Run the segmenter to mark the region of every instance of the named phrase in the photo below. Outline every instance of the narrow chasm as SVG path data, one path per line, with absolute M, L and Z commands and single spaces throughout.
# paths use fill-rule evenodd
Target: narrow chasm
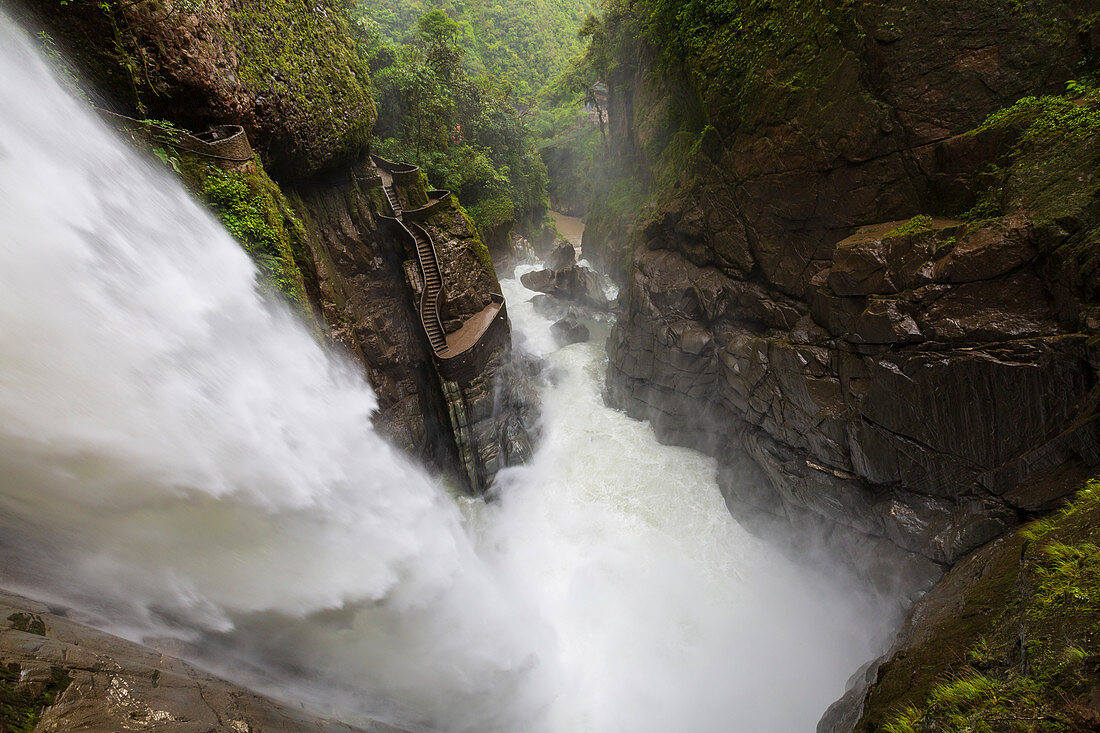
M 203 0 L 15 0 L 0 7 L 0 459 L 0 733 L 100 730 L 367 733 L 817 733 L 1100 730 L 1099 510 L 1100 474 L 1100 12 L 1083 0 L 900 3 L 661 0 Z

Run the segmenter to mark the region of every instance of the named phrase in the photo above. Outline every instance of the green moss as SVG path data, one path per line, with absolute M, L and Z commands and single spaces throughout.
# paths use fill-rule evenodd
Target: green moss
M 231 29 L 221 26 L 227 43 L 239 49 L 241 79 L 252 92 L 267 99 L 291 100 L 279 113 L 292 115 L 297 123 L 309 129 L 313 135 L 330 143 L 337 156 L 352 156 L 368 146 L 376 112 L 371 94 L 368 68 L 354 40 L 342 8 L 326 0 L 307 2 L 303 0 L 251 0 L 245 3 L 233 3 L 228 8 L 233 21 Z
M 690 76 L 701 98 L 707 102 L 710 120 L 752 127 L 770 120 L 790 120 L 799 109 L 804 123 L 808 121 L 804 104 L 808 92 L 828 89 L 832 79 L 851 56 L 841 38 L 846 34 L 855 33 L 849 4 L 822 0 L 793 0 L 779 4 L 770 0 L 647 0 L 640 4 L 644 34 L 655 47 L 662 49 L 666 64 L 677 68 L 686 61 Z M 822 94 L 814 115 L 824 121 L 832 96 Z
M 53 704 L 70 683 L 70 679 L 66 670 L 58 666 L 51 666 L 50 671 L 50 678 L 37 694 L 31 691 L 30 686 L 20 689 L 21 669 L 18 663 L 0 664 L 0 731 L 7 733 L 31 733 L 37 725 L 43 709 Z
M 491 276 L 494 283 L 498 280 L 491 254 L 488 248 L 484 243 L 480 235 L 478 227 L 475 221 L 463 206 L 462 206 L 455 197 L 454 202 L 455 207 L 463 218 L 470 233 L 470 244 L 479 260 Z
M 1007 150 L 983 175 L 986 185 L 976 204 L 965 216 L 972 221 L 1021 213 L 1029 219 L 1040 236 L 1038 242 L 1056 257 L 1057 267 L 1056 275 L 1064 284 L 1085 289 L 1086 298 L 1100 291 L 1100 212 L 1094 204 L 1100 197 L 1100 87 L 1087 81 L 1070 82 L 1065 95 L 1027 97 L 992 115 L 972 133 L 1004 136 L 1008 141 Z
M 514 221 L 515 217 L 515 208 L 511 199 L 506 196 L 496 196 L 479 201 L 471 206 L 468 212 L 469 216 L 478 232 L 488 232 L 501 225 Z
M 197 194 L 211 209 L 257 264 L 265 281 L 274 289 L 294 303 L 303 314 L 310 314 L 306 275 L 312 272 L 312 262 L 308 253 L 306 229 L 277 185 L 265 173 L 257 160 L 241 172 L 227 172 L 199 157 L 173 152 L 170 161 Z
M 926 215 L 917 215 L 895 228 L 885 234 L 884 238 L 895 237 L 922 233 L 933 230 L 933 217 Z
M 223 122 L 207 116 L 233 107 L 215 87 L 227 80 L 185 78 L 203 72 L 187 64 L 221 58 L 230 66 L 208 72 L 216 76 L 231 75 L 230 84 L 247 108 L 256 101 L 257 125 L 264 134 L 251 142 L 280 167 L 279 172 L 299 177 L 359 155 L 367 145 L 377 115 L 372 98 L 369 71 L 346 14 L 346 7 L 335 0 L 248 0 L 244 2 L 221 0 L 69 0 L 39 4 L 53 31 L 84 67 L 84 74 L 139 117 L 151 115 L 206 122 Z M 185 52 L 173 40 L 185 25 L 191 27 Z
M 382 186 L 373 186 L 365 190 L 365 194 L 370 204 L 371 210 L 376 215 L 382 215 L 389 216 L 390 214 L 388 203 L 384 192 Z
M 885 665 L 857 731 L 881 730 L 897 733 L 924 731 L 1062 731 L 1084 729 L 1091 713 L 1087 708 L 1090 693 L 1100 678 L 1096 662 L 1100 657 L 1100 481 L 1092 480 L 1064 510 L 1020 530 L 1000 549 L 985 577 L 971 588 L 955 617 L 944 621 L 924 644 Z
M 28 613 L 17 612 L 10 615 L 8 619 L 12 624 L 12 628 L 15 630 L 38 635 L 45 635 L 46 629 L 45 624 L 39 616 Z
M 973 134 L 999 132 L 1015 138 L 1015 142 L 1004 157 L 986 172 L 991 184 L 982 194 L 967 218 L 980 219 L 1020 210 L 1026 211 L 1039 223 L 1049 222 L 1074 213 L 1087 205 L 1100 189 L 1095 170 L 1100 160 L 1100 89 L 1075 81 L 1069 85 L 1074 91 L 1059 96 L 1025 97 L 1009 107 L 992 114 Z

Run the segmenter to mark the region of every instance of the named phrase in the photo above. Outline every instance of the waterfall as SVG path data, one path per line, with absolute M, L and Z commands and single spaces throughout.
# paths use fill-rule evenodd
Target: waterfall
M 532 465 L 502 472 L 499 504 L 459 503 L 376 433 L 369 422 L 376 400 L 357 367 L 322 347 L 288 309 L 257 286 L 257 270 L 233 239 L 163 170 L 126 147 L 57 82 L 22 33 L 0 14 L 0 559 L 4 586 L 74 609 L 110 631 L 138 640 L 172 641 L 192 659 L 278 696 L 309 702 L 350 720 L 367 714 L 454 731 L 807 731 L 861 661 L 875 653 L 890 612 L 835 578 L 819 578 L 776 555 L 732 521 L 721 502 L 711 459 L 657 443 L 648 427 L 602 405 L 598 388 L 606 358 L 599 341 L 558 350 L 516 279 L 504 283 L 517 328 L 560 374 L 544 387 L 546 439 Z
M 325 350 L 286 309 L 257 290 L 256 270 L 237 243 L 164 172 L 140 159 L 54 81 L 26 41 L 5 20 L 0 31 L 0 330 L 0 527 L 5 581 L 95 612 L 126 636 L 220 637 L 217 645 L 238 645 L 248 660 L 321 670 L 326 687 L 347 681 L 434 719 L 456 719 L 456 727 L 497 719 L 495 695 L 526 695 L 517 687 L 537 665 L 538 634 L 476 556 L 453 501 L 419 469 L 392 449 L 370 426 L 376 399 L 355 366 Z M 259 648 L 271 636 L 280 640 L 280 649 Z

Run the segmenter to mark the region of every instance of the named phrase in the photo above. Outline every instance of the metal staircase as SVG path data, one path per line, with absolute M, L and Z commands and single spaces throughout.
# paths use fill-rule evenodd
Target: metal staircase
M 439 313 L 439 305 L 442 292 L 442 277 L 434 246 L 430 236 L 423 228 L 414 223 L 404 221 L 403 211 L 393 185 L 391 181 L 382 186 L 395 218 L 413 239 L 424 280 L 424 289 L 420 306 L 422 324 L 433 350 L 440 355 L 446 354 L 448 350 L 446 334 L 443 328 Z

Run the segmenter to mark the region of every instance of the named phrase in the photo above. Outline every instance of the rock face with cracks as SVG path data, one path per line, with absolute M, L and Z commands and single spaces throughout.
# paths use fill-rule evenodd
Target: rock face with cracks
M 682 65 L 660 65 L 661 45 L 621 48 L 610 86 L 612 140 L 622 166 L 649 188 L 630 228 L 610 197 L 592 208 L 584 247 L 622 279 L 621 317 L 610 337 L 609 402 L 653 423 L 662 439 L 711 451 L 720 458 L 720 482 L 732 512 L 752 527 L 799 527 L 798 536 L 838 548 L 882 585 L 909 592 L 930 586 L 946 566 L 1068 495 L 1072 481 L 1100 464 L 1096 409 L 1097 356 L 1093 248 L 1098 240 L 1100 133 L 1095 92 L 1017 100 L 1024 95 L 1060 95 L 1074 70 L 1093 64 L 1100 37 L 1082 3 L 1053 2 L 1037 17 L 989 3 L 856 3 L 840 9 L 798 1 L 789 7 L 745 6 L 735 35 L 720 27 L 687 45 Z M 645 33 L 646 22 L 628 14 L 612 21 Z M 816 35 L 814 44 L 798 45 L 806 32 Z M 690 149 L 676 141 L 697 135 Z

